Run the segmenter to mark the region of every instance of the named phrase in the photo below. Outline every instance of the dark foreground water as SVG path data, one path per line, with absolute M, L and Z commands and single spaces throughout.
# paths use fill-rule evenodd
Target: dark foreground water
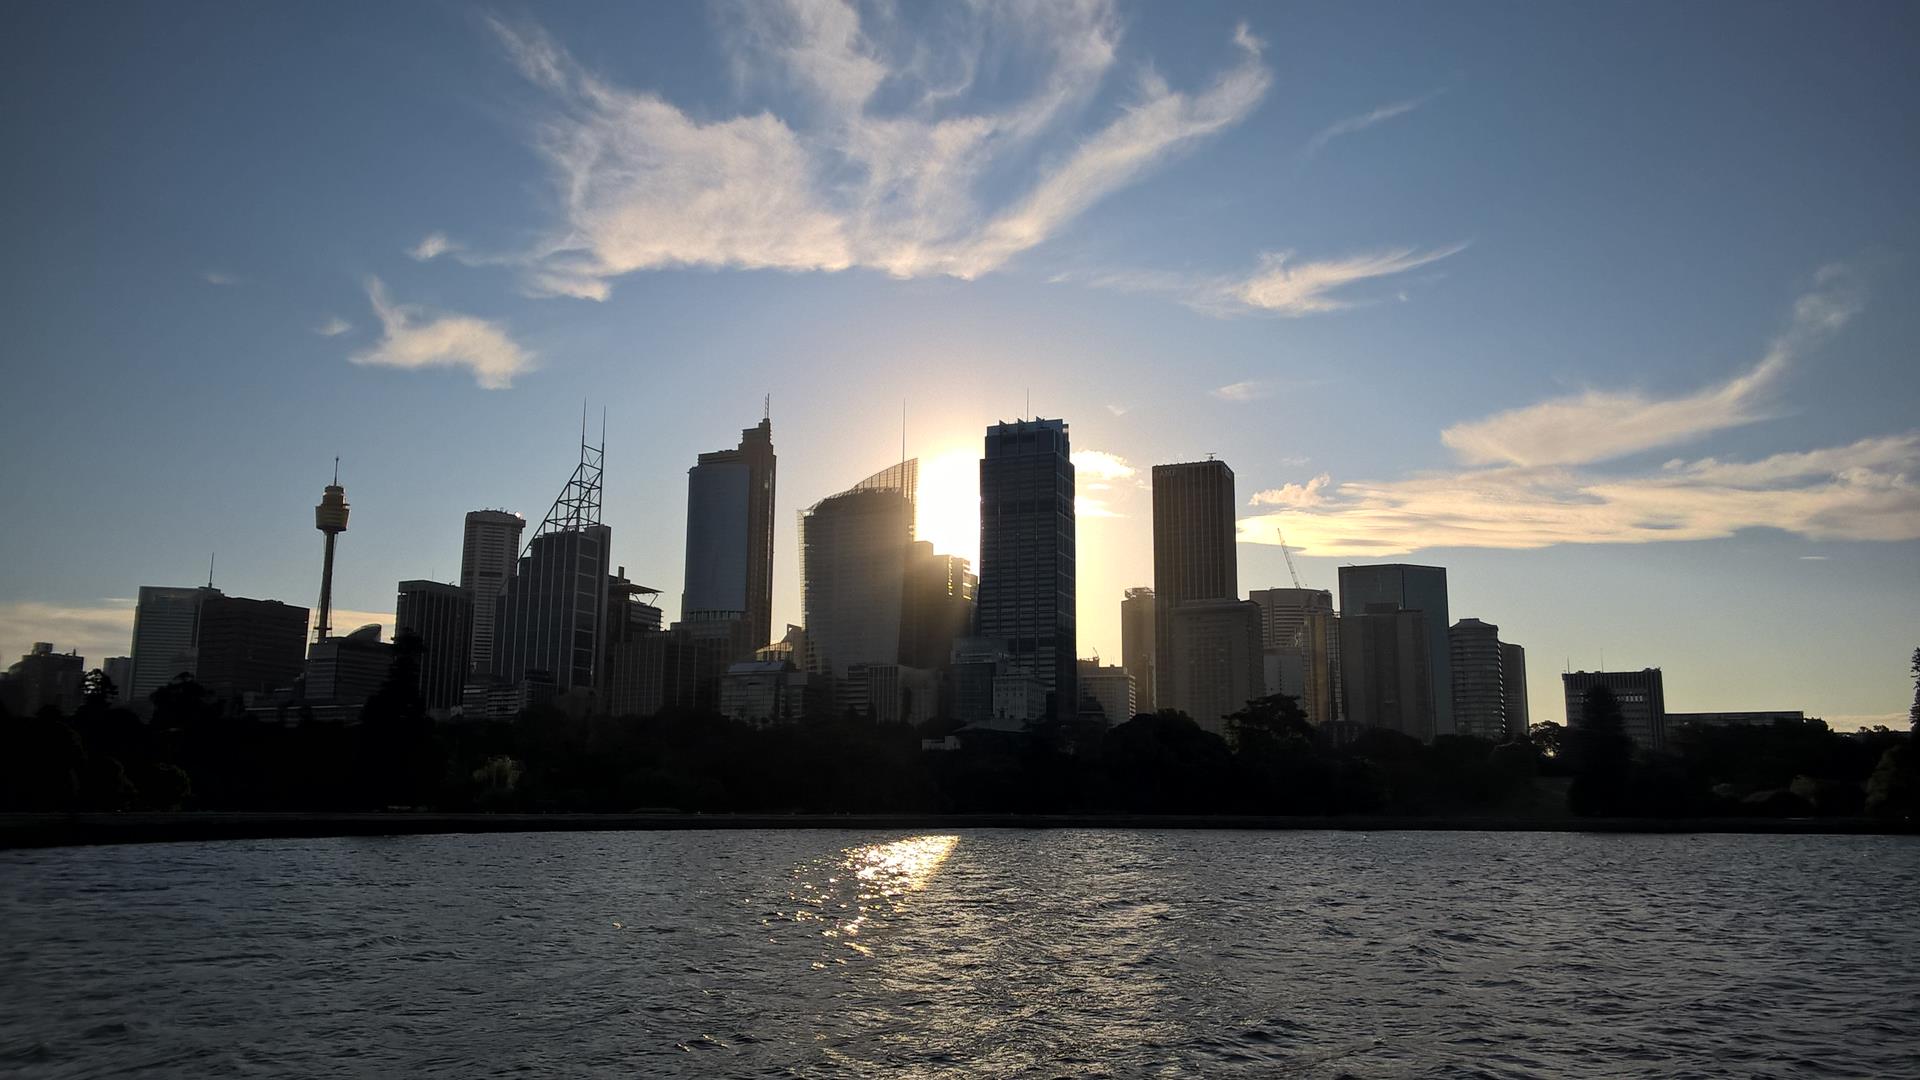
M 487 835 L 185 844 L 0 853 L 0 1074 L 31 1076 L 945 1076 L 1914 1076 L 1920 1067 L 1920 843 L 1909 838 L 1137 831 L 968 832 L 950 836 L 793 831 Z

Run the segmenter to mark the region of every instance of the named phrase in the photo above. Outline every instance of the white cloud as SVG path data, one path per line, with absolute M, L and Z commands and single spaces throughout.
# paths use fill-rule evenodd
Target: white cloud
M 1600 474 L 1559 466 L 1507 466 L 1423 474 L 1399 481 L 1345 483 L 1323 486 L 1314 500 L 1240 521 L 1242 540 L 1266 543 L 1276 525 L 1284 529 L 1291 545 L 1312 555 L 1382 556 L 1443 547 L 1523 549 L 1566 543 L 1633 543 L 1723 538 L 1747 528 L 1776 528 L 1813 541 L 1899 541 L 1920 539 L 1920 431 L 1808 452 L 1776 454 L 1750 463 L 1727 463 L 1708 458 L 1625 475 Z
M 106 657 L 129 655 L 134 611 L 131 601 L 109 598 L 94 604 L 68 605 L 31 601 L 0 602 L 0 669 L 10 665 L 29 650 L 34 641 L 50 642 L 58 652 L 77 652 L 84 657 L 88 670 L 101 666 Z
M 1345 118 L 1332 124 L 1315 135 L 1303 150 L 1302 156 L 1309 158 L 1315 156 L 1333 139 L 1365 130 L 1382 122 L 1411 112 L 1420 107 L 1437 95 L 1437 91 L 1416 98 L 1391 103 L 1362 114 Z
M 461 315 L 426 316 L 420 308 L 390 303 L 380 280 L 372 277 L 367 284 L 370 302 L 383 327 L 383 337 L 369 349 L 349 357 L 354 364 L 405 368 L 462 367 L 470 369 L 479 385 L 487 389 L 509 388 L 514 377 L 532 369 L 534 357 L 514 341 L 500 325 L 476 317 Z
M 432 232 L 425 237 L 408 252 L 409 256 L 418 261 L 429 261 L 443 254 L 460 250 L 459 245 L 455 244 L 442 232 Z
M 1077 480 L 1110 481 L 1132 479 L 1139 471 L 1123 458 L 1108 452 L 1096 450 L 1081 450 L 1073 453 L 1072 458 Z
M 334 337 L 349 332 L 352 328 L 352 324 L 337 316 L 333 316 L 320 326 L 314 328 L 313 332 L 317 335 L 324 337 Z
M 1272 391 L 1270 384 L 1257 380 L 1250 380 L 1230 384 L 1216 388 L 1209 392 L 1212 396 L 1225 401 L 1241 403 L 1263 399 L 1271 395 Z
M 1638 392 L 1592 390 L 1515 409 L 1445 429 L 1441 440 L 1469 464 L 1558 465 L 1605 461 L 1641 451 L 1681 443 L 1720 430 L 1765 419 L 1772 392 L 1798 354 L 1840 329 L 1860 308 L 1859 294 L 1843 267 L 1826 267 L 1816 277 L 1816 289 L 1797 300 L 1790 324 L 1753 368 L 1720 384 L 1685 395 L 1661 399 Z
M 1278 506 L 1302 508 L 1317 505 L 1322 501 L 1322 493 L 1331 481 L 1331 475 L 1323 472 L 1303 484 L 1288 483 L 1279 488 L 1258 491 L 1249 499 L 1249 505 L 1260 506 Z
M 1272 313 L 1292 317 L 1336 311 L 1356 306 L 1360 301 L 1333 294 L 1347 286 L 1425 266 L 1463 251 L 1465 243 L 1426 252 L 1405 248 L 1328 260 L 1289 264 L 1292 252 L 1263 254 L 1260 269 L 1245 279 L 1218 283 L 1196 295 L 1194 304 L 1202 309 L 1239 310 Z
M 778 92 L 781 110 L 719 118 L 695 117 L 655 94 L 620 89 L 583 68 L 539 29 L 493 24 L 512 58 L 530 80 L 555 94 L 560 107 L 539 129 L 539 146 L 553 167 L 563 220 L 550 243 L 527 256 L 529 288 L 539 293 L 603 299 L 612 279 L 631 272 L 682 266 L 828 271 L 867 266 L 897 276 L 978 277 L 1056 234 L 1093 204 L 1169 156 L 1244 119 L 1264 96 L 1271 79 L 1250 33 L 1235 33 L 1240 58 L 1197 92 L 1177 91 L 1148 71 L 1125 110 L 1076 142 L 1065 129 L 1112 69 L 1122 23 L 1106 0 L 1035 7 L 980 5 L 946 12 L 965 29 L 904 48 L 868 33 L 853 8 L 836 0 L 793 0 L 741 7 L 730 43 L 736 70 Z M 974 78 L 982 64 L 1036 75 L 1022 96 L 969 110 Z M 915 102 L 908 108 L 875 106 L 883 86 L 888 98 Z
M 209 284 L 216 286 L 229 286 L 239 284 L 240 279 L 234 275 L 219 271 L 211 270 L 204 273 L 204 280 Z

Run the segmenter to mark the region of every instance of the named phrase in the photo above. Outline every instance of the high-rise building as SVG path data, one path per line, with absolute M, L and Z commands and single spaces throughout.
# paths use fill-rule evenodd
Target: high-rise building
M 469 671 L 475 599 L 469 591 L 453 584 L 418 579 L 399 582 L 395 615 L 395 640 L 408 633 L 417 637 L 420 646 L 418 686 L 425 709 L 443 716 L 462 704 Z
M 1161 465 L 1152 469 L 1154 588 L 1156 620 L 1157 678 L 1157 707 L 1181 710 L 1204 726 L 1219 718 L 1201 714 L 1200 698 L 1215 702 L 1217 688 L 1199 682 L 1200 675 L 1182 670 L 1176 663 L 1183 651 L 1178 640 L 1181 606 L 1193 602 L 1238 601 L 1234 474 L 1224 461 L 1211 460 Z M 1227 711 L 1235 711 L 1245 703 L 1243 699 Z M 1217 621 L 1218 611 L 1210 607 L 1211 618 Z
M 1225 717 L 1265 694 L 1260 607 L 1250 601 L 1226 598 L 1207 600 L 1187 600 L 1176 607 L 1173 620 L 1167 627 L 1175 646 L 1169 662 L 1180 697 L 1177 707 L 1203 728 L 1216 734 L 1227 735 Z
M 380 640 L 380 624 L 367 624 L 345 635 L 329 637 L 310 645 L 305 675 L 304 692 L 306 702 L 313 705 L 352 707 L 363 705 L 382 687 L 391 672 L 393 660 L 393 646 Z
M 773 557 L 773 519 L 776 461 L 771 440 L 770 420 L 764 418 L 758 426 L 743 430 L 738 449 L 699 454 L 696 465 L 689 469 L 685 575 L 681 619 L 686 622 L 719 619 L 743 619 L 752 649 L 771 642 L 771 601 Z
M 1434 737 L 1437 691 L 1431 664 L 1433 653 L 1426 612 L 1386 602 L 1371 604 L 1359 612 L 1343 608 L 1340 619 L 1341 659 L 1346 721 L 1359 728 L 1372 727 L 1387 728 L 1430 743 Z
M 513 576 L 521 549 L 521 537 L 526 524 L 521 515 L 501 510 L 488 509 L 468 512 L 465 517 L 459 585 L 473 598 L 473 620 L 470 632 L 469 674 L 485 681 L 492 673 L 499 598 Z
M 1078 664 L 1078 685 L 1083 701 L 1091 701 L 1103 715 L 1108 726 L 1123 724 L 1131 720 L 1138 711 L 1137 692 L 1133 676 L 1125 666 L 1102 666 L 1097 659 L 1081 659 Z
M 796 669 L 787 661 L 777 659 L 742 662 L 731 664 L 720 681 L 719 712 L 731 719 L 761 727 L 803 722 L 826 706 L 817 693 L 817 678 Z
M 1122 664 L 1132 676 L 1135 690 L 1135 707 L 1141 714 L 1156 711 L 1156 697 L 1155 594 L 1150 587 L 1134 587 L 1126 590 L 1121 604 Z
M 1503 702 L 1503 717 L 1506 735 L 1510 741 L 1529 738 L 1530 727 L 1524 647 L 1516 644 L 1503 642 L 1501 646 Z
M 912 458 L 866 478 L 847 490 L 825 498 L 803 512 L 800 521 L 802 600 L 808 654 L 803 667 L 810 672 L 844 680 L 853 664 L 899 664 L 908 557 L 914 530 L 918 463 Z
M 49 642 L 33 642 L 29 651 L 0 676 L 0 700 L 17 716 L 33 716 L 44 708 L 50 707 L 69 715 L 81 705 L 84 674 L 84 659 L 75 653 L 57 654 Z
M 511 685 L 537 673 L 550 681 L 555 694 L 589 694 L 598 691 L 610 566 L 611 528 L 601 523 L 603 446 L 589 445 L 583 437 L 579 464 L 520 559 L 504 593 L 498 599 L 492 670 L 496 681 Z
M 333 571 L 337 536 L 348 528 L 349 507 L 344 497 L 344 489 L 338 482 L 338 457 L 335 458 L 334 482 L 324 488 L 322 501 L 315 508 L 316 528 L 325 535 L 322 577 L 315 631 L 315 640 L 326 640 L 331 634 L 331 607 Z
M 1404 564 L 1377 564 L 1339 567 L 1340 613 L 1343 619 L 1368 612 L 1376 605 L 1386 604 L 1398 609 L 1423 612 L 1426 642 L 1423 664 L 1433 688 L 1433 720 L 1429 737 L 1454 732 L 1452 701 L 1447 578 L 1445 568 Z M 1343 629 L 1342 667 L 1345 692 L 1350 706 L 1355 688 L 1351 660 L 1344 647 L 1347 636 Z M 1364 723 L 1358 715 L 1349 718 Z
M 1295 697 L 1308 721 L 1318 726 L 1339 718 L 1339 649 L 1337 620 L 1330 591 L 1301 588 L 1273 588 L 1249 591 L 1249 599 L 1261 608 L 1261 639 L 1265 659 L 1266 691 Z
M 908 548 L 902 604 L 900 662 L 909 667 L 931 670 L 947 667 L 955 639 L 969 635 L 973 624 L 977 581 L 965 557 L 937 554 L 929 541 L 914 541 Z
M 1506 717 L 1507 700 L 1504 685 L 1504 656 L 1496 625 L 1465 617 L 1449 629 L 1452 706 L 1456 734 L 1497 742 L 1504 741 L 1508 731 Z
M 1034 419 L 996 424 L 988 428 L 980 468 L 981 542 L 976 628 L 979 635 L 1004 640 L 1009 659 L 1009 674 L 1034 681 L 1050 696 L 1053 717 L 1070 722 L 1077 714 L 1075 477 L 1068 426 L 1063 420 Z
M 1571 672 L 1562 674 L 1567 726 L 1570 730 L 1582 723 L 1585 694 L 1592 688 L 1603 686 L 1611 690 L 1619 706 L 1625 733 L 1639 750 L 1653 752 L 1664 749 L 1667 718 L 1664 700 L 1663 672 L 1656 667 L 1636 671 L 1604 672 Z
M 112 700 L 116 703 L 126 705 L 130 700 L 133 672 L 133 661 L 131 656 L 108 657 L 102 664 L 102 671 L 114 688 L 115 694 Z
M 303 670 L 310 610 L 276 601 L 231 597 L 216 593 L 206 596 L 200 609 L 195 678 L 215 696 L 237 706 L 249 695 L 291 689 Z
M 182 673 L 191 674 L 196 670 L 200 608 L 206 597 L 222 595 L 210 587 L 170 587 L 140 586 L 138 593 L 132 642 L 133 669 L 125 700 L 136 708 L 144 708 L 152 692 L 166 685 Z

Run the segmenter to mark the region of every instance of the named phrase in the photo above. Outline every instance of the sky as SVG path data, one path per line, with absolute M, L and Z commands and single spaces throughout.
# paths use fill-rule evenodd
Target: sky
M 1151 582 L 1150 466 L 1217 455 L 1237 474 L 1242 590 L 1289 584 L 1283 534 L 1305 585 L 1334 589 L 1340 564 L 1404 560 L 1448 567 L 1453 618 L 1479 617 L 1528 649 L 1533 719 L 1562 718 L 1558 670 L 1663 668 L 1670 710 L 1801 709 L 1843 727 L 1904 721 L 1920 618 L 1920 218 L 1920 9 L 1897 3 L 1370 4 L 792 3 L 12 5 L 0 48 L 0 213 L 5 417 L 0 429 L 0 657 L 44 639 L 97 660 L 126 651 L 137 587 L 213 580 L 228 593 L 315 603 L 322 545 L 310 514 L 338 458 L 353 516 L 338 553 L 335 625 L 390 620 L 397 580 L 457 577 L 463 512 L 503 506 L 538 522 L 574 466 L 582 409 L 606 420 L 606 507 L 617 562 L 676 615 L 683 570 L 686 468 L 771 412 L 779 468 L 774 622 L 800 621 L 796 514 L 909 453 L 922 461 L 920 534 L 953 554 L 977 555 L 976 463 L 986 425 L 1031 414 L 1068 421 L 1078 468 L 1080 654 L 1118 662 L 1121 590 Z

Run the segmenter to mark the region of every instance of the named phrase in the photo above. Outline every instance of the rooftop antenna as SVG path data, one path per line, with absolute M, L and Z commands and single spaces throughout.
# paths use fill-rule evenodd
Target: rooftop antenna
M 905 461 L 907 457 L 907 406 L 906 399 L 903 397 L 901 412 L 902 417 L 901 438 L 901 453 L 900 460 Z
M 1023 407 L 1023 421 L 1031 418 L 1031 394 L 1030 387 L 1025 390 L 1025 403 Z
M 763 403 L 763 422 L 770 422 L 770 392 L 764 396 Z
M 214 571 L 215 553 L 210 552 L 208 578 L 207 588 L 212 589 L 214 586 Z

